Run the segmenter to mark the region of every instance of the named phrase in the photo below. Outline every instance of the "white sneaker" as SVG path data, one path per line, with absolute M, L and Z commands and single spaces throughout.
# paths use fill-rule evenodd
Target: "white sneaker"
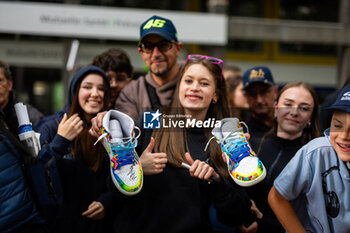
M 221 120 L 221 127 L 213 128 L 212 133 L 217 142 L 221 147 L 223 151 L 226 156 L 227 165 L 229 173 L 232 178 L 238 185 L 248 187 L 256 184 L 264 179 L 266 175 L 266 170 L 263 164 L 259 159 L 255 153 L 250 147 L 245 137 L 241 123 L 238 118 L 226 118 Z M 244 122 L 242 123 L 248 128 Z
M 135 137 L 134 134 L 134 128 L 138 128 L 134 126 L 134 121 L 127 115 L 121 112 L 114 110 L 109 110 L 103 119 L 102 124 L 101 135 L 95 144 L 103 138 L 103 144 L 108 153 L 110 160 L 111 175 L 113 182 L 120 192 L 126 195 L 134 195 L 141 191 L 143 183 L 143 172 L 139 157 L 136 152 L 135 149 L 139 135 Z

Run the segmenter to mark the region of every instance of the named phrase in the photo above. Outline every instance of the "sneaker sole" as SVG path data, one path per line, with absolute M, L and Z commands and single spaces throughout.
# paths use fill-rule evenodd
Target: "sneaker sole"
M 263 173 L 257 178 L 251 181 L 242 181 L 238 180 L 231 175 L 231 172 L 230 175 L 234 182 L 240 186 L 245 187 L 249 187 L 254 185 L 262 181 L 266 176 L 266 170 L 263 164 L 262 163 L 263 169 Z
M 116 179 L 114 171 L 112 167 L 110 167 L 111 177 L 112 175 L 112 180 L 114 184 L 120 192 L 121 192 L 126 195 L 130 196 L 138 194 L 141 190 L 143 185 L 143 176 L 141 176 L 140 185 L 138 185 L 131 187 L 127 185 L 120 179 L 120 182 Z M 127 191 L 124 189 L 130 190 L 131 191 Z M 141 164 L 138 165 L 141 166 Z M 125 189 L 124 188 L 122 187 L 125 187 Z

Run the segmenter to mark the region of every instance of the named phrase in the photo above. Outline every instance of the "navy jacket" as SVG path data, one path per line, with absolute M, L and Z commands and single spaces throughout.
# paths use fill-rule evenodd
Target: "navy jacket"
M 26 224 L 30 225 L 31 224 L 44 222 L 44 220 L 40 217 L 23 173 L 20 162 L 20 154 L 24 151 L 19 151 L 21 147 L 18 140 L 6 127 L 3 121 L 0 119 L 0 232 L 9 232 Z M 17 141 L 17 145 L 12 144 Z M 0 113 L 2 116 L 2 110 Z
M 111 208 L 113 205 L 113 195 L 108 191 L 107 184 L 109 177 L 109 160 L 107 155 L 104 160 L 101 169 L 96 172 L 90 171 L 81 158 L 73 159 L 69 158 L 69 148 L 70 141 L 57 134 L 48 146 L 52 149 L 46 151 L 57 158 L 57 167 L 61 178 L 63 194 L 63 205 L 59 208 L 56 219 L 53 226 L 53 232 L 59 233 L 63 232 L 67 233 L 71 232 L 98 233 L 111 232 L 112 222 L 109 217 L 113 212 Z M 98 201 L 102 203 L 107 213 L 107 216 L 101 220 L 92 220 L 81 215 L 93 201 Z
M 110 168 L 108 156 L 106 156 L 100 170 L 96 172 L 89 170 L 78 151 L 74 160 L 70 154 L 70 141 L 57 134 L 58 125 L 65 112 L 68 112 L 73 100 L 74 92 L 78 85 L 79 81 L 90 73 L 98 73 L 102 75 L 105 80 L 109 82 L 103 71 L 99 68 L 94 66 L 87 66 L 78 71 L 71 81 L 68 99 L 66 106 L 49 121 L 43 124 L 38 131 L 41 133 L 40 140 L 41 144 L 48 143 L 50 156 L 55 156 L 57 160 L 57 167 L 61 178 L 63 195 L 63 205 L 59 210 L 53 228 L 53 232 L 82 232 L 86 233 L 109 232 L 111 224 L 107 216 L 101 220 L 92 220 L 81 215 L 93 201 L 100 201 L 104 206 L 108 216 L 111 212 L 109 208 L 112 206 L 113 199 L 107 188 L 107 180 L 109 176 Z

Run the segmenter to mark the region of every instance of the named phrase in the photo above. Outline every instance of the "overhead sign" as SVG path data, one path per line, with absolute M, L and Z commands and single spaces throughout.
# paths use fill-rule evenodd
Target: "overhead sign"
M 157 15 L 171 19 L 177 28 L 179 41 L 190 43 L 223 45 L 227 44 L 228 32 L 228 17 L 222 14 L 196 13 L 188 13 L 171 11 L 151 10 L 141 10 L 129 8 L 101 7 L 63 4 L 43 3 L 11 2 L 0 2 L 0 32 L 5 33 L 12 33 L 36 35 L 66 37 L 89 38 L 124 40 L 130 40 L 137 41 L 139 38 L 139 28 L 142 22 L 153 15 Z
M 64 68 L 65 55 L 64 51 L 65 49 L 63 42 L 46 42 L 22 41 L 0 40 L 0 60 L 4 60 L 12 66 L 38 67 L 43 68 Z M 76 66 L 82 66 L 90 64 L 95 56 L 111 48 L 119 48 L 125 51 L 129 56 L 135 72 L 145 72 L 145 64 L 142 58 L 138 52 L 136 46 L 119 44 L 112 44 L 106 45 L 86 43 L 81 43 L 77 55 Z M 185 60 L 186 58 L 187 51 L 183 50 L 180 56 L 180 60 Z

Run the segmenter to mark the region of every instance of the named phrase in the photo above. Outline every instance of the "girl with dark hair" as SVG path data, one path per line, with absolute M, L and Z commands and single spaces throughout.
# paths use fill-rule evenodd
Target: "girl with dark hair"
M 260 159 L 264 164 L 267 170 L 267 176 L 263 181 L 256 185 L 247 189 L 249 195 L 254 201 L 259 210 L 263 213 L 263 218 L 258 220 L 258 232 L 285 232 L 272 211 L 267 202 L 267 197 L 275 179 L 300 148 L 312 139 L 319 136 L 318 121 L 319 104 L 317 95 L 311 85 L 305 82 L 291 82 L 284 86 L 278 95 L 275 104 L 275 121 L 274 125 L 270 131 L 266 133 L 259 144 L 252 137 L 250 141 L 252 147 L 258 154 Z
M 219 220 L 229 225 L 240 225 L 250 212 L 251 203 L 245 192 L 227 180 L 228 174 L 226 164 L 223 159 L 219 144 L 211 143 L 209 149 L 205 153 L 204 149 L 210 137 L 214 122 L 228 116 L 225 82 L 222 77 L 222 61 L 216 58 L 199 55 L 189 55 L 181 77 L 178 81 L 172 104 L 169 108 L 162 111 L 162 118 L 167 122 L 172 122 L 170 127 L 165 127 L 165 123 L 160 129 L 151 130 L 140 127 L 142 132 L 137 149 L 143 169 L 144 181 L 142 190 L 136 196 L 125 196 L 116 190 L 115 193 L 120 203 L 118 207 L 120 211 L 114 222 L 114 232 L 165 232 L 170 233 L 179 232 L 211 232 L 209 217 L 209 208 L 211 204 L 215 206 Z M 188 164 L 189 170 L 183 168 L 183 163 Z M 175 121 L 177 126 L 173 127 Z
M 89 135 L 88 131 L 91 126 L 91 120 L 97 113 L 108 109 L 109 105 L 110 92 L 109 81 L 104 72 L 99 68 L 95 66 L 87 66 L 78 71 L 73 78 L 70 85 L 67 106 L 68 112 L 64 113 L 62 118 L 49 121 L 43 125 L 40 130 L 41 136 L 41 144 L 49 143 L 49 153 L 56 158 L 58 171 L 61 179 L 63 194 L 63 201 L 62 205 L 59 209 L 52 228 L 53 232 L 88 232 L 95 233 L 108 231 L 108 223 L 105 216 L 109 212 L 108 207 L 112 206 L 112 197 L 109 193 L 107 187 L 107 180 L 109 173 L 109 160 L 105 154 L 104 149 L 102 145 L 93 146 L 95 138 Z

